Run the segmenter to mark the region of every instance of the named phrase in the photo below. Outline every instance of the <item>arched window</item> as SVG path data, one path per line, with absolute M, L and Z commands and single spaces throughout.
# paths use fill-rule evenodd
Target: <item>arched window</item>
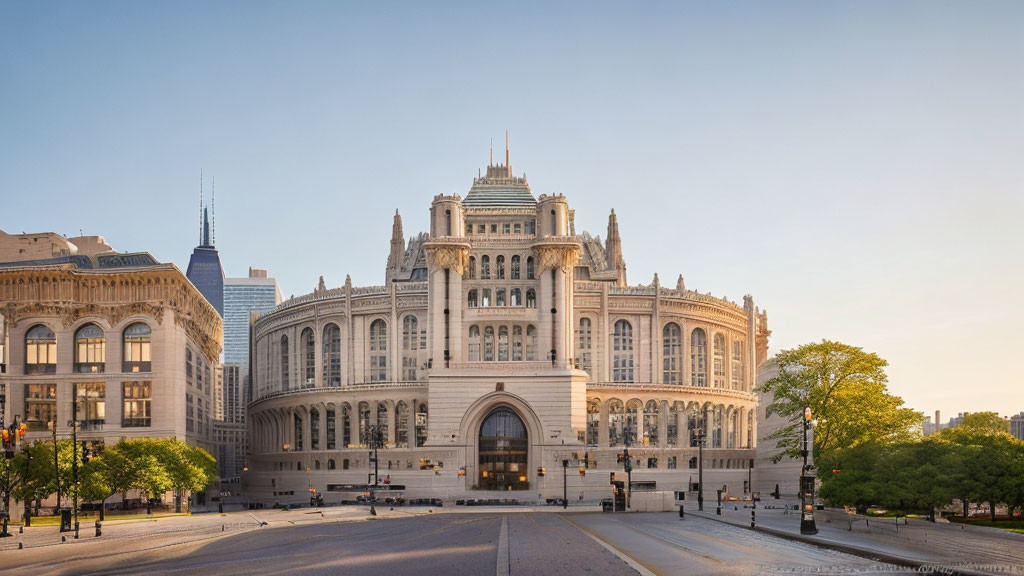
M 76 346 L 75 372 L 82 373 L 96 373 L 105 371 L 105 339 L 103 331 L 95 324 L 86 324 L 77 331 L 75 336 Z M 191 359 L 189 358 L 189 364 L 188 368 L 191 368 Z
M 522 305 L 522 299 L 521 295 L 522 293 L 520 288 L 512 288 L 510 291 L 510 306 L 515 306 L 517 307 Z
M 526 332 L 526 361 L 537 361 L 537 341 L 536 328 L 532 325 L 528 325 Z
M 482 255 L 481 258 L 481 279 L 490 279 L 490 260 L 488 255 Z
M 303 377 L 304 387 L 315 387 L 315 338 L 312 328 L 305 328 L 301 334 L 301 341 L 303 349 L 304 366 Z
M 342 448 L 348 448 L 352 442 L 351 432 L 352 428 L 352 410 L 349 404 L 346 403 L 342 405 Z
M 735 340 L 733 343 L 732 355 L 731 378 L 731 388 L 734 390 L 741 390 L 745 389 L 746 383 L 744 356 L 744 342 L 741 340 Z
M 315 461 L 315 470 L 320 470 L 321 468 L 320 460 L 318 459 L 316 460 Z
M 25 374 L 56 373 L 57 347 L 55 334 L 46 325 L 36 325 L 27 332 L 25 339 L 26 353 Z
M 280 341 L 281 382 L 282 382 L 281 390 L 289 390 L 289 340 L 287 335 L 282 335 Z
M 527 259 L 527 266 L 526 264 L 527 269 L 526 273 L 527 275 L 527 279 L 534 279 L 534 259 L 531 255 Z
M 596 447 L 599 441 L 600 417 L 600 405 L 598 400 L 589 400 L 587 404 L 587 422 L 585 442 L 587 446 L 591 446 Z
M 303 418 L 298 414 L 293 414 L 294 430 L 294 436 L 295 441 L 292 450 L 299 451 L 303 450 Z M 301 469 L 301 463 L 296 461 L 297 469 Z
M 328 470 L 335 470 L 336 468 L 336 464 L 335 460 L 332 458 L 328 460 Z
M 667 323 L 663 330 L 663 383 L 677 385 L 682 383 L 681 371 L 682 369 L 682 339 L 681 330 L 678 324 L 674 323 Z
M 395 446 L 401 448 L 408 447 L 409 415 L 409 409 L 407 404 L 403 401 L 399 401 L 395 407 Z
M 509 334 L 507 326 L 500 326 L 498 333 L 498 361 L 509 361 Z
M 494 331 L 493 327 L 487 326 L 484 331 L 484 361 L 490 362 L 494 360 Z
M 151 372 L 151 330 L 149 326 L 143 323 L 134 323 L 127 327 L 123 333 L 124 348 L 123 367 L 123 372 Z
M 477 485 L 483 490 L 524 490 L 529 488 L 528 479 L 528 438 L 525 425 L 516 413 L 508 407 L 501 406 L 496 408 L 486 417 L 481 425 L 478 439 L 479 447 L 479 464 L 480 474 Z
M 469 279 L 476 279 L 476 256 L 470 256 L 469 259 L 468 275 Z
M 632 382 L 634 377 L 633 370 L 633 337 L 631 324 L 625 320 L 619 320 L 614 324 L 613 343 L 613 382 Z
M 373 322 L 370 327 L 370 382 L 383 382 L 388 380 L 388 348 L 387 325 L 384 320 L 378 319 Z
M 576 357 L 578 364 L 578 368 L 589 373 L 591 372 L 592 348 L 592 324 L 590 318 L 582 317 L 579 321 L 579 327 L 577 332 L 576 345 Z
M 186 380 L 192 380 L 193 376 L 193 357 L 191 349 L 186 348 Z
M 478 293 L 476 288 L 469 290 L 467 298 L 467 306 L 470 308 L 474 308 L 478 306 Z
M 523 341 L 522 326 L 513 326 L 512 331 L 512 361 L 523 361 Z
M 698 387 L 707 387 L 707 375 L 706 356 L 707 350 L 706 335 L 703 329 L 697 328 L 691 332 L 691 385 Z
M 711 448 L 723 448 L 723 430 L 724 410 L 723 406 L 720 405 L 712 408 L 711 415 L 710 439 L 709 446 Z
M 705 409 L 698 409 L 695 405 L 690 408 L 687 417 L 687 423 L 689 431 L 689 436 L 688 445 L 691 447 L 698 447 L 701 441 L 703 435 L 705 448 L 707 446 L 706 442 L 707 426 L 706 418 L 707 414 Z
M 496 256 L 496 276 L 498 280 L 505 279 L 505 259 L 503 255 Z
M 418 354 L 419 344 L 418 320 L 415 315 L 410 314 L 404 317 L 403 322 L 402 345 L 402 378 L 406 381 L 417 381 Z
M 510 277 L 512 280 L 516 280 L 520 279 L 520 255 L 515 255 L 511 257 L 510 272 Z
M 502 307 L 506 305 L 505 294 L 506 296 L 506 291 L 503 287 L 496 290 L 496 306 Z
M 638 442 L 638 435 L 643 432 L 639 427 L 640 424 L 639 417 L 643 410 L 643 405 L 637 398 L 626 402 L 624 429 L 625 446 L 632 446 Z
M 669 404 L 669 415 L 667 423 L 667 441 L 668 445 L 674 447 L 679 444 L 679 431 L 680 419 L 685 407 L 681 401 L 676 401 Z M 685 422 L 682 423 L 685 427 Z
M 525 303 L 527 308 L 535 308 L 537 304 L 536 303 L 536 294 L 534 289 L 530 288 L 526 292 L 526 299 Z
M 388 414 L 387 405 L 383 402 L 378 402 L 376 407 L 377 423 L 377 427 L 380 434 L 379 438 L 382 445 L 387 445 L 389 441 L 389 435 Z
M 716 388 L 725 388 L 726 384 L 726 371 L 725 367 L 726 357 L 726 344 L 725 337 L 722 333 L 717 333 L 714 338 L 714 349 L 713 353 L 714 371 L 714 379 L 713 386 Z
M 468 358 L 470 362 L 476 362 L 480 361 L 480 328 L 476 325 L 472 325 L 469 330 L 468 353 Z
M 481 306 L 485 307 L 489 307 L 491 304 L 491 290 L 488 288 L 483 288 L 482 291 Z
M 658 402 L 654 400 L 649 400 L 646 404 L 644 410 L 643 430 L 644 432 L 644 445 L 653 446 L 657 446 L 659 441 L 659 432 Z
M 341 372 L 340 368 L 341 352 L 341 348 L 340 329 L 338 325 L 332 323 L 326 325 L 323 332 L 323 353 L 322 357 L 323 367 L 323 385 L 326 386 L 336 387 L 341 385 Z
M 624 408 L 622 402 L 616 399 L 613 399 L 608 402 L 608 419 L 609 447 L 619 446 L 624 444 Z

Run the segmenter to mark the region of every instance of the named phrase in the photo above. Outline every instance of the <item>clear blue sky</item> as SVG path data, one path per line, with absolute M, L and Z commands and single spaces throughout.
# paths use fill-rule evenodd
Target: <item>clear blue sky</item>
M 337 2 L 8 2 L 0 3 L 0 229 L 102 235 L 119 251 L 145 250 L 184 269 L 196 241 L 199 169 L 217 180 L 217 244 L 229 276 L 243 276 L 250 265 L 270 269 L 287 295 L 309 292 L 322 274 L 329 285 L 382 283 L 394 208 L 402 210 L 407 236 L 424 229 L 432 195 L 467 192 L 493 137 L 500 152 L 505 129 L 512 131 L 512 167 L 527 174 L 535 193 L 565 193 L 576 212 L 577 228 L 604 235 L 609 208 L 618 212 L 631 283 L 650 282 L 655 272 L 670 285 L 681 272 L 690 288 L 737 300 L 749 292 L 769 313 L 775 351 L 827 337 L 858 345 L 889 359 L 890 388 L 920 411 L 1024 411 L 1024 314 L 1020 299 L 1024 268 L 1024 2 L 580 3 L 344 4 Z

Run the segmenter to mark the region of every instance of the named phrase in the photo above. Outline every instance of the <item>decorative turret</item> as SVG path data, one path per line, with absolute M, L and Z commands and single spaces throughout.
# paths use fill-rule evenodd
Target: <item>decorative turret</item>
M 766 310 L 760 310 L 755 307 L 754 309 L 755 323 L 755 342 L 756 364 L 759 366 L 767 357 L 768 343 L 768 339 L 772 332 L 768 327 L 767 313 Z
M 617 281 L 617 286 L 622 287 L 626 286 L 626 265 L 622 256 L 621 240 L 618 227 L 617 218 L 613 208 L 612 208 L 609 218 L 605 251 L 608 267 L 617 271 L 618 276 Z
M 397 208 L 394 217 L 392 237 L 386 272 L 386 283 L 390 283 L 392 279 L 400 269 L 405 251 L 405 243 L 401 217 Z

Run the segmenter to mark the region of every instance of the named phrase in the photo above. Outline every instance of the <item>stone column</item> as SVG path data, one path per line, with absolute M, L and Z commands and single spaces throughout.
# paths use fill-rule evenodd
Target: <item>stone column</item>
M 658 446 L 664 448 L 668 446 L 668 433 L 669 409 L 667 401 L 662 400 L 659 404 L 658 423 L 659 431 Z
M 605 448 L 609 447 L 609 425 L 608 421 L 609 417 L 608 402 L 607 400 L 601 400 L 599 403 L 599 421 L 598 442 L 599 448 Z

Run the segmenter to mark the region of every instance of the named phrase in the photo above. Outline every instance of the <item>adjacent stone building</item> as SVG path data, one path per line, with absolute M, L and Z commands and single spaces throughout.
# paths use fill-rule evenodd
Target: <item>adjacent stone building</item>
M 407 239 L 396 211 L 383 286 L 327 288 L 323 282 L 310 294 L 289 300 L 253 322 L 252 397 L 248 410 L 250 460 L 243 483 L 251 497 L 280 502 L 305 500 L 310 487 L 325 494 L 327 501 L 352 497 L 347 491 L 374 481 L 368 449 L 372 427 L 379 428 L 385 446 L 378 461 L 380 479 L 405 488 L 405 496 L 480 497 L 498 493 L 521 499 L 562 496 L 562 466 L 567 464 L 569 497 L 592 499 L 609 495 L 609 472 L 625 480 L 619 457 L 628 446 L 635 463 L 633 481 L 654 482 L 660 490 L 694 490 L 698 475 L 698 439 L 705 431 L 705 497 L 714 500 L 716 488 L 741 498 L 747 491 L 757 440 L 755 373 L 767 350 L 767 318 L 748 295 L 741 305 L 685 288 L 682 277 L 667 287 L 655 276 L 650 285 L 627 285 L 623 247 L 614 210 L 610 215 L 605 240 L 576 230 L 574 213 L 565 195 L 534 195 L 525 177 L 513 175 L 506 150 L 506 164 L 489 165 L 464 197 L 439 195 L 431 202 L 429 231 Z

